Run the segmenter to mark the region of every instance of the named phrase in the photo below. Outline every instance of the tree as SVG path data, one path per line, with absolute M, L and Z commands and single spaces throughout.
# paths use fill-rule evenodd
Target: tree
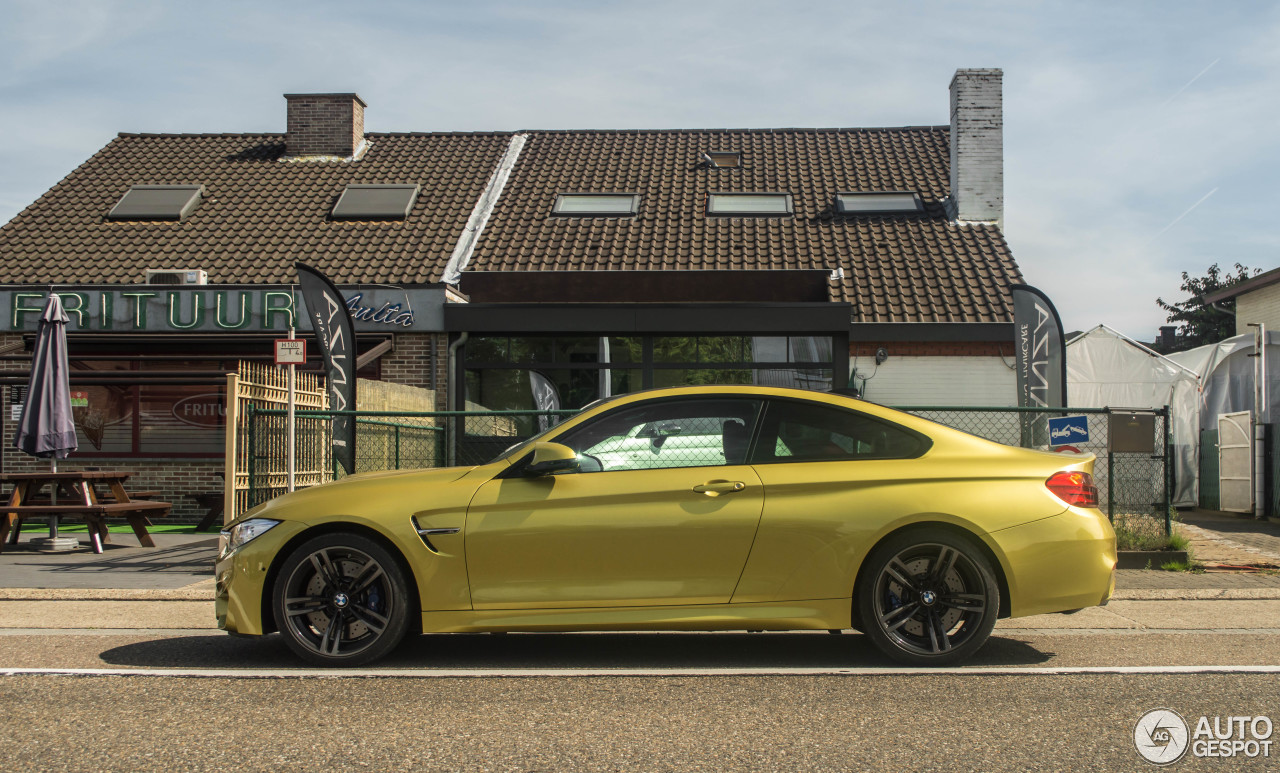
M 1169 303 L 1157 297 L 1157 305 L 1169 313 L 1166 321 L 1179 324 L 1176 345 L 1165 353 L 1190 349 L 1200 346 L 1219 342 L 1235 334 L 1234 300 L 1219 302 L 1216 307 L 1203 303 L 1203 296 L 1246 280 L 1262 272 L 1259 268 L 1252 270 L 1238 263 L 1234 265 L 1235 273 L 1223 274 L 1216 263 L 1208 268 L 1207 275 L 1203 277 L 1192 277 L 1186 272 L 1182 272 L 1181 290 L 1189 295 L 1185 301 Z

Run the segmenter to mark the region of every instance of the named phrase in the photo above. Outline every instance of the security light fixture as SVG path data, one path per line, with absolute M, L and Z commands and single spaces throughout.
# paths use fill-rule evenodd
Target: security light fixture
M 199 205 L 205 192 L 202 185 L 134 185 L 128 190 L 107 215 L 108 220 L 172 220 L 181 221 Z

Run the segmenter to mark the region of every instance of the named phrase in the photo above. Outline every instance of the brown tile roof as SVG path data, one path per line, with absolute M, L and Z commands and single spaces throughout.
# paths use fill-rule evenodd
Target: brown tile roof
M 948 221 L 942 203 L 950 188 L 947 127 L 830 130 L 530 131 L 523 152 L 466 269 L 471 271 L 786 268 L 843 270 L 845 279 L 831 283 L 832 298 L 852 302 L 854 322 L 1007 322 L 1013 317 L 1005 285 L 1022 279 L 1004 237 L 994 225 L 958 225 Z M 373 146 L 359 162 L 282 162 L 284 135 L 120 135 L 0 230 L 0 282 L 141 282 L 146 268 L 204 268 L 213 283 L 293 281 L 295 259 L 316 265 L 340 283 L 371 282 L 438 283 L 464 226 L 510 140 L 511 133 L 367 134 Z M 108 222 L 106 214 L 132 184 L 195 184 L 206 186 L 204 202 L 183 222 Z M 419 183 L 422 190 L 409 217 L 402 221 L 332 221 L 327 214 L 348 183 Z M 927 205 L 923 214 L 842 218 L 832 213 L 836 191 L 916 190 Z M 786 192 L 794 195 L 795 215 L 787 218 L 706 217 L 707 192 Z M 631 218 L 576 218 L 551 215 L 556 192 L 640 192 L 640 214 Z M 709 150 L 742 150 L 743 168 L 714 170 L 701 165 L 700 153 Z
M 899 129 L 825 129 L 532 132 L 468 266 L 471 271 L 538 270 L 628 270 L 770 268 L 843 269 L 844 278 L 832 284 L 832 298 L 852 302 L 854 322 L 1006 322 L 1013 314 L 1005 286 L 1022 278 L 1003 235 L 995 225 L 958 225 L 948 221 L 942 202 L 949 193 L 949 127 L 916 127 Z M 638 216 L 625 218 L 577 218 L 551 215 L 556 192 L 625 192 L 642 194 Z M 918 190 L 926 208 L 918 215 L 840 217 L 833 212 L 836 192 Z M 793 195 L 795 216 L 743 218 L 705 215 L 706 195 L 715 192 L 785 192 Z M 744 154 L 741 169 L 710 169 L 700 160 L 702 151 L 739 149 Z
M 294 261 L 302 260 L 322 269 L 339 283 L 372 282 L 422 283 L 436 281 L 489 177 L 508 145 L 509 134 L 369 134 L 370 148 L 359 162 L 282 162 L 284 135 L 120 135 L 0 230 L 0 281 L 41 283 L 142 282 L 146 268 L 198 268 L 208 270 L 210 283 L 271 283 L 295 281 Z M 106 214 L 133 184 L 203 184 L 205 201 L 183 222 L 106 220 Z M 417 183 L 422 186 L 413 211 L 404 221 L 335 221 L 327 216 L 346 185 L 353 183 Z

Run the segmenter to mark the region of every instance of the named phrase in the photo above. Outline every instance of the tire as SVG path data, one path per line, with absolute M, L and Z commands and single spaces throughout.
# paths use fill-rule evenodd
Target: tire
M 892 537 L 875 548 L 863 563 L 855 611 L 862 630 L 881 651 L 898 662 L 919 666 L 943 666 L 969 659 L 988 640 L 999 612 L 1000 601 L 999 588 L 987 556 L 973 539 L 943 529 L 911 530 Z
M 277 625 L 288 647 L 303 660 L 322 666 L 363 666 L 385 656 L 401 642 L 409 626 L 411 594 L 401 567 L 389 550 L 370 538 L 355 533 L 330 533 L 306 541 L 292 552 L 281 567 L 272 591 L 272 605 Z

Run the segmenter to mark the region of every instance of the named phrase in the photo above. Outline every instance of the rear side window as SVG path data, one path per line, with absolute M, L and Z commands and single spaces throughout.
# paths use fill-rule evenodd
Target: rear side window
M 768 402 L 761 435 L 752 458 L 753 463 L 915 458 L 921 455 L 932 445 L 927 437 L 893 424 L 852 411 L 814 403 L 778 400 Z

